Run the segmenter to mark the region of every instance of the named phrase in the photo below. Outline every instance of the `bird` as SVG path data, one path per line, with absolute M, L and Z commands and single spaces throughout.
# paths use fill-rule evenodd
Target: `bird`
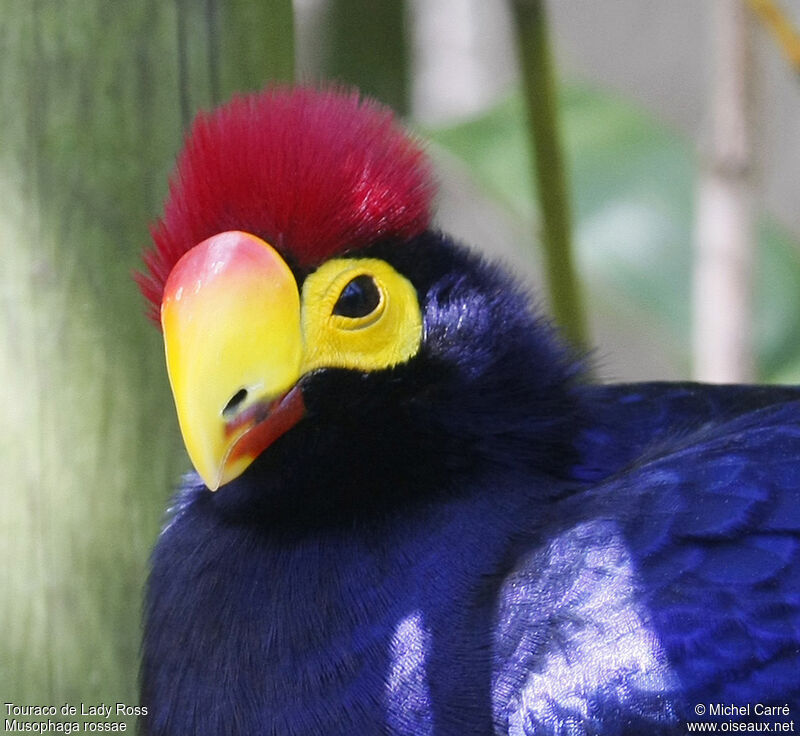
M 800 389 L 791 386 L 711 385 L 688 382 L 602 383 L 594 377 L 589 354 L 567 342 L 530 293 L 508 270 L 441 231 L 433 221 L 437 179 L 425 146 L 386 106 L 344 86 L 270 86 L 198 115 L 185 139 L 137 281 L 163 334 L 168 375 L 182 437 L 193 466 L 171 502 L 154 549 L 144 602 L 141 674 L 142 730 L 151 736 L 224 734 L 450 736 L 487 735 L 684 734 L 693 722 L 734 730 L 766 723 L 788 728 L 800 717 Z

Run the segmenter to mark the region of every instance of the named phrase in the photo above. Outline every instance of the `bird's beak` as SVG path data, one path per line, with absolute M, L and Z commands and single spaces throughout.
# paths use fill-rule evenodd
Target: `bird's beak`
M 215 235 L 189 250 L 172 269 L 165 287 L 161 313 L 168 372 L 184 442 L 196 470 L 211 491 L 237 477 L 269 445 L 300 420 L 304 412 L 302 394 L 296 384 L 300 376 L 302 349 L 299 294 L 294 276 L 282 257 L 267 243 L 251 234 L 235 231 Z

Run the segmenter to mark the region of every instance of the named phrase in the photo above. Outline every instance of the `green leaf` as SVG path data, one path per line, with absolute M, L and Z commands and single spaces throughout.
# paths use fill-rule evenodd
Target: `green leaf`
M 695 183 L 697 163 L 692 144 L 633 105 L 611 95 L 580 85 L 565 85 L 561 93 L 561 115 L 572 196 L 578 269 L 588 291 L 588 311 L 609 314 L 618 313 L 623 305 L 654 332 L 655 349 L 680 352 L 672 358 L 689 370 L 691 337 L 691 278 Z M 498 202 L 518 225 L 536 231 L 524 112 L 520 96 L 516 94 L 476 119 L 428 132 L 437 144 L 464 161 L 488 196 Z M 767 220 L 760 229 L 755 301 L 756 345 L 763 379 L 799 380 L 800 374 L 800 255 L 796 242 Z M 523 242 L 518 245 L 523 252 L 529 245 Z

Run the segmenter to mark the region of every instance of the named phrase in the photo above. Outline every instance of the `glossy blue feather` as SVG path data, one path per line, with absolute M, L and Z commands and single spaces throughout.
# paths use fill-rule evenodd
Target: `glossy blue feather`
M 800 717 L 800 389 L 657 383 L 597 386 L 506 275 L 431 232 L 410 243 L 381 243 L 364 254 L 386 259 L 412 280 L 421 299 L 425 328 L 422 350 L 408 364 L 372 375 L 323 370 L 302 380 L 309 415 L 260 457 L 243 476 L 213 495 L 191 476 L 180 491 L 154 555 L 146 605 L 142 697 L 150 712 L 142 727 L 151 736 L 226 734 L 386 734 L 430 736 L 505 734 L 684 734 L 696 703 L 785 703 Z

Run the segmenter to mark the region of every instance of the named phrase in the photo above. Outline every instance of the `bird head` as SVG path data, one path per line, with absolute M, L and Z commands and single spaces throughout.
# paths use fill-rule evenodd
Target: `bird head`
M 561 474 L 573 460 L 570 420 L 577 410 L 572 387 L 577 368 L 545 322 L 534 315 L 525 295 L 502 273 L 431 228 L 433 186 L 430 165 L 419 143 L 399 126 L 389 110 L 348 91 L 302 88 L 275 88 L 237 99 L 195 121 L 176 165 L 163 215 L 152 231 L 155 246 L 145 254 L 146 270 L 137 279 L 163 332 L 167 366 L 181 430 L 191 461 L 211 491 L 242 477 L 298 487 L 337 487 L 339 495 L 385 492 L 375 488 L 419 485 L 424 480 L 446 484 L 448 478 L 490 456 L 495 463 L 525 460 Z

